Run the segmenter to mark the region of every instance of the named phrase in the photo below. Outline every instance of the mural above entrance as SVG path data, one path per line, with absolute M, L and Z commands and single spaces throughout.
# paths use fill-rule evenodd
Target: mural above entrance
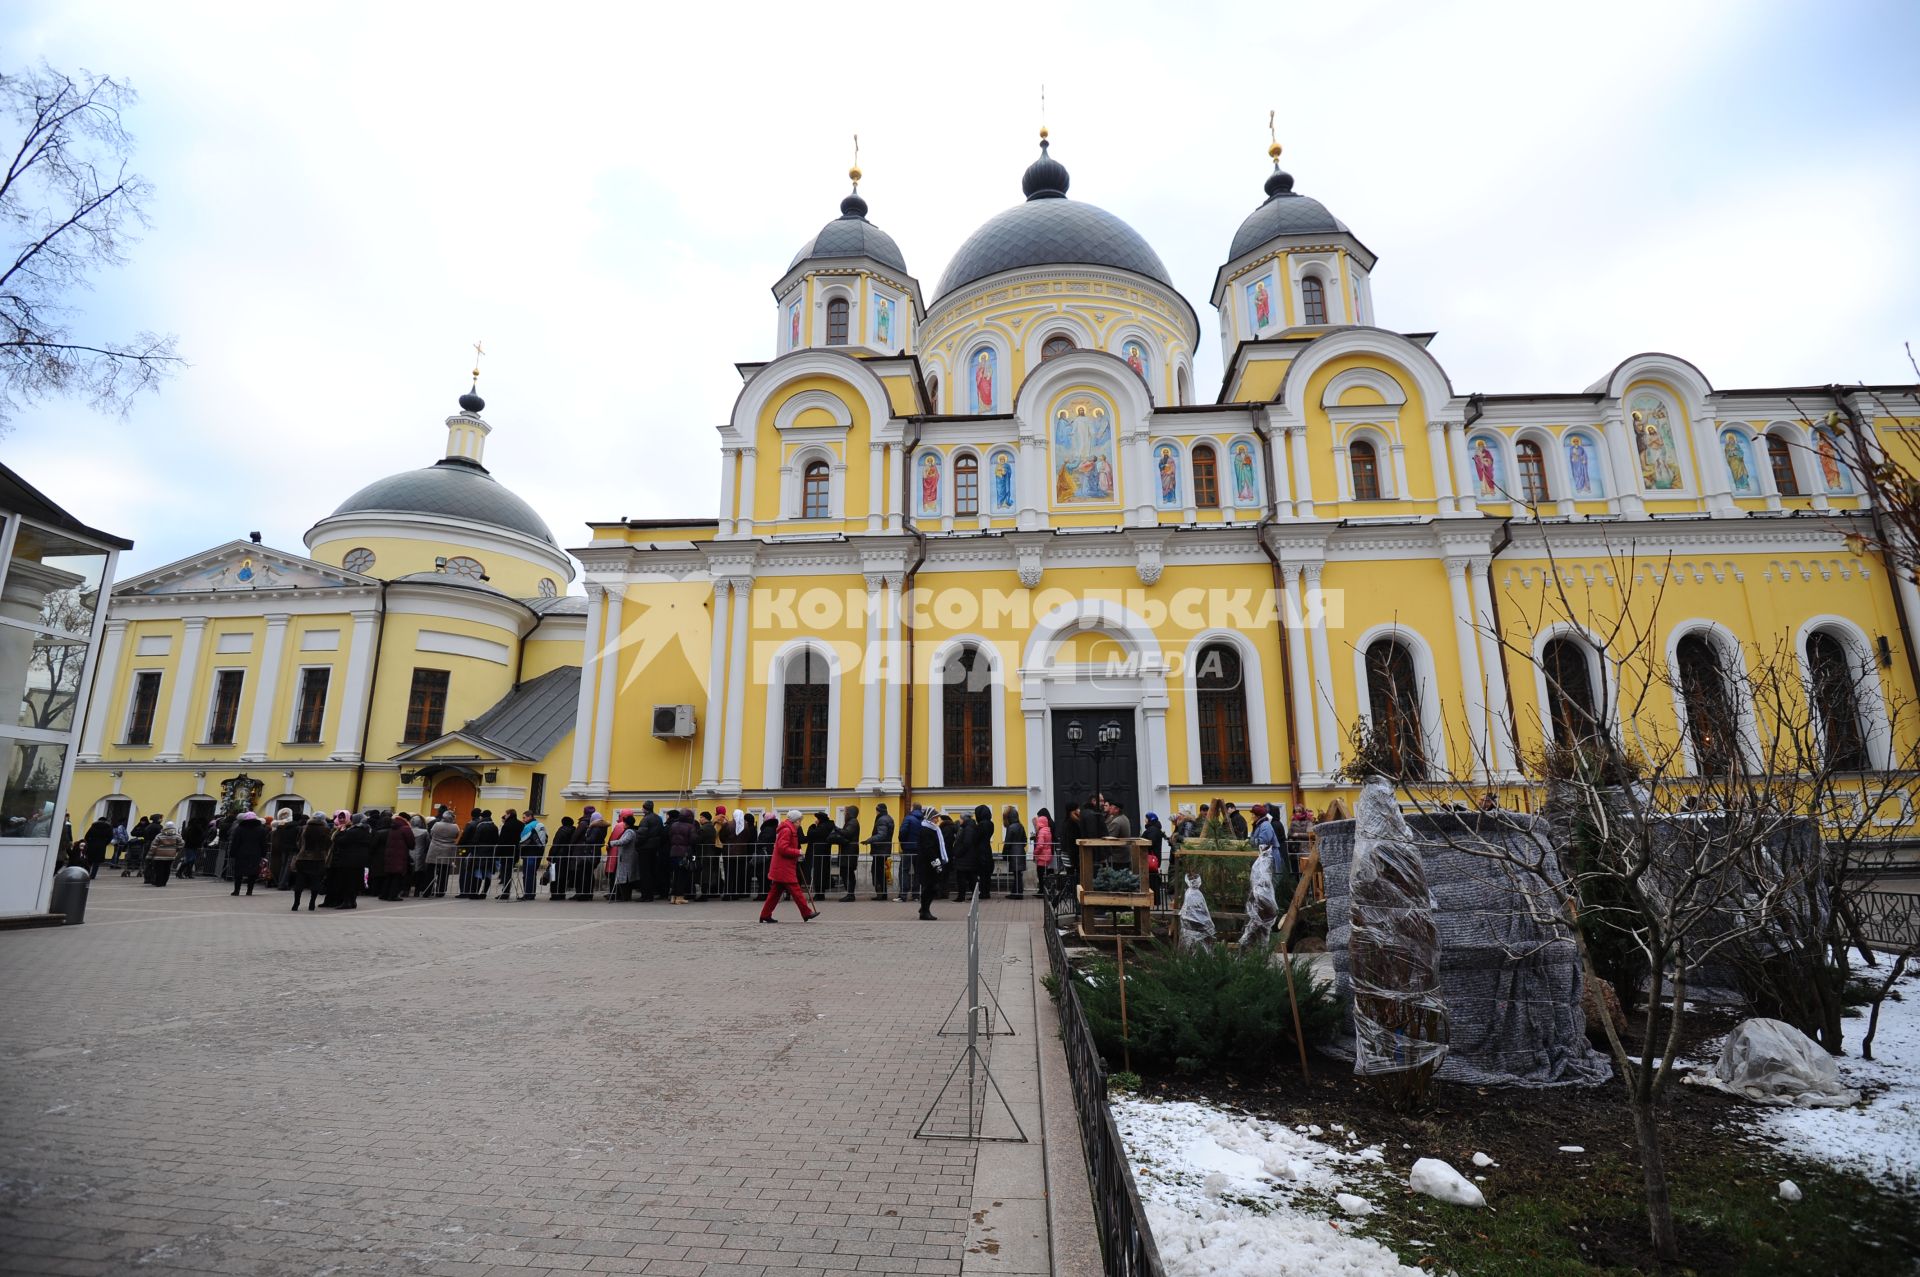
M 1630 404 L 1631 425 L 1640 462 L 1643 488 L 1649 491 L 1666 491 L 1682 488 L 1682 480 L 1671 415 L 1666 404 L 1655 395 L 1643 393 L 1634 397 Z
M 1085 392 L 1074 392 L 1058 400 L 1052 413 L 1049 446 L 1055 506 L 1108 505 L 1116 500 L 1114 410 L 1103 397 Z

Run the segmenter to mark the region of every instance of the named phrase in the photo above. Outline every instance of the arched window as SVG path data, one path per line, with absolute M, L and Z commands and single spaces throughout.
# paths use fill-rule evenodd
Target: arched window
M 931 412 L 939 412 L 939 396 L 940 382 L 938 376 L 930 374 L 927 380 L 926 390 Z
M 1359 500 L 1377 500 L 1381 498 L 1377 453 L 1374 444 L 1365 440 L 1357 440 L 1350 444 L 1348 451 L 1354 499 Z
M 1381 638 L 1368 647 L 1366 654 L 1369 705 L 1374 732 L 1390 754 L 1387 763 L 1392 775 L 1403 781 L 1424 780 L 1427 772 L 1421 706 L 1422 695 L 1413 658 L 1407 646 L 1391 638 Z
M 846 345 L 848 341 L 850 308 L 848 300 L 843 297 L 835 297 L 827 303 L 827 345 Z
M 979 459 L 971 454 L 962 454 L 955 459 L 953 474 L 954 512 L 955 516 L 976 516 L 980 513 Z
M 1777 494 L 1781 496 L 1799 496 L 1800 491 L 1792 453 L 1792 446 L 1787 439 L 1776 433 L 1769 433 L 1766 437 L 1767 453 Z
M 1598 697 L 1594 686 L 1591 649 L 1577 639 L 1562 636 L 1548 640 L 1542 651 L 1542 666 L 1546 678 L 1550 717 L 1555 741 L 1561 745 L 1573 744 L 1592 737 L 1599 732 Z
M 1868 766 L 1858 687 L 1859 675 L 1843 640 L 1828 631 L 1817 630 L 1808 635 L 1806 657 L 1810 675 L 1813 704 L 1817 712 L 1825 761 L 1830 768 L 1855 771 Z
M 803 476 L 803 488 L 802 517 L 809 519 L 823 519 L 830 516 L 830 471 L 827 462 L 819 459 L 806 464 Z
M 1201 650 L 1195 670 L 1202 784 L 1251 784 L 1251 772 L 1246 699 L 1240 654 L 1228 644 L 1210 644 Z
M 993 752 L 991 711 L 993 694 L 989 662 L 977 647 L 968 646 L 955 653 L 944 668 L 943 706 L 944 782 L 947 786 L 983 786 L 992 784 Z
M 1549 500 L 1550 496 L 1545 462 L 1541 448 L 1535 441 L 1523 440 L 1516 444 L 1516 453 L 1524 501 L 1530 504 L 1538 504 Z
M 1056 333 L 1047 337 L 1042 344 L 1041 353 L 1042 362 L 1066 354 L 1076 348 L 1075 342 L 1068 334 Z
M 476 559 L 465 556 L 457 556 L 446 560 L 442 568 L 446 575 L 475 580 L 486 580 L 485 567 Z
M 1303 323 L 1310 325 L 1323 325 L 1328 322 L 1324 288 L 1322 283 L 1316 276 L 1308 275 L 1302 277 L 1301 285 L 1303 305 Z
M 1188 371 L 1182 366 L 1176 373 L 1176 402 L 1181 405 L 1187 404 L 1190 400 L 1190 381 Z
M 1695 632 L 1680 639 L 1676 654 L 1688 734 L 1692 743 L 1697 770 L 1702 774 L 1727 771 L 1735 764 L 1738 721 L 1732 692 L 1717 645 L 1701 634 Z
M 793 788 L 823 788 L 826 782 L 829 704 L 829 676 L 826 658 L 812 648 L 805 648 L 788 663 L 784 688 L 782 786 Z
M 1219 508 L 1217 477 L 1216 456 L 1213 447 L 1204 443 L 1194 445 L 1191 453 L 1195 505 L 1200 508 Z

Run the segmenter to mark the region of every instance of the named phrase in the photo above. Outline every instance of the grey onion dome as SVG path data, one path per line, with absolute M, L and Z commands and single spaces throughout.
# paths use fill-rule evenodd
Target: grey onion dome
M 1284 236 L 1338 233 L 1350 233 L 1348 227 L 1336 218 L 1318 200 L 1295 193 L 1293 176 L 1281 169 L 1276 161 L 1273 171 L 1266 180 L 1265 187 L 1268 198 L 1245 219 L 1234 236 L 1228 258 L 1233 261 L 1274 239 Z
M 1052 158 L 1043 138 L 1041 156 L 1023 173 L 1022 186 L 1027 201 L 1001 212 L 979 227 L 956 251 L 941 280 L 936 299 L 993 274 L 1040 265 L 1089 265 L 1128 271 L 1172 287 L 1171 277 L 1161 260 L 1140 234 L 1113 214 L 1094 205 L 1065 198 L 1070 178 L 1064 165 Z
M 491 525 L 532 537 L 557 549 L 558 545 L 549 528 L 529 504 L 502 485 L 477 463 L 460 458 L 447 458 L 424 468 L 380 478 L 349 497 L 334 511 L 334 516 L 381 513 L 437 515 Z
M 828 223 L 798 251 L 790 264 L 789 271 L 810 259 L 867 257 L 904 275 L 909 274 L 903 254 L 892 237 L 867 220 L 868 203 L 856 191 L 842 200 L 840 217 Z

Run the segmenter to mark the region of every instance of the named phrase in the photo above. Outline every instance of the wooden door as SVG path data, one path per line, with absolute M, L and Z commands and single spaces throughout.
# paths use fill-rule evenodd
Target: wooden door
M 477 800 L 477 791 L 472 781 L 462 776 L 452 775 L 443 778 L 437 782 L 433 790 L 432 803 L 434 807 L 446 806 L 453 810 L 456 821 L 463 822 L 471 816 Z

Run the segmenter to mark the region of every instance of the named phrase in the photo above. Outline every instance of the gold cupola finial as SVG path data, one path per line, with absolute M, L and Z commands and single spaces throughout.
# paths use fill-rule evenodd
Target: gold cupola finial
M 1276 111 L 1270 110 L 1269 115 L 1269 123 L 1270 143 L 1268 154 L 1277 167 L 1282 151 L 1281 145 L 1278 141 L 1275 126 Z
M 482 341 L 478 340 L 471 346 L 475 352 L 474 366 L 471 372 L 473 383 L 473 390 L 477 393 L 477 380 L 480 373 L 480 364 L 484 351 Z
M 1049 138 L 1049 132 L 1046 123 L 1046 99 L 1044 82 L 1040 87 L 1040 119 L 1039 138 L 1043 143 Z
M 859 143 L 858 136 L 856 132 L 853 136 L 853 162 L 848 174 L 853 184 L 853 188 L 856 193 L 862 176 L 862 172 L 859 166 Z

